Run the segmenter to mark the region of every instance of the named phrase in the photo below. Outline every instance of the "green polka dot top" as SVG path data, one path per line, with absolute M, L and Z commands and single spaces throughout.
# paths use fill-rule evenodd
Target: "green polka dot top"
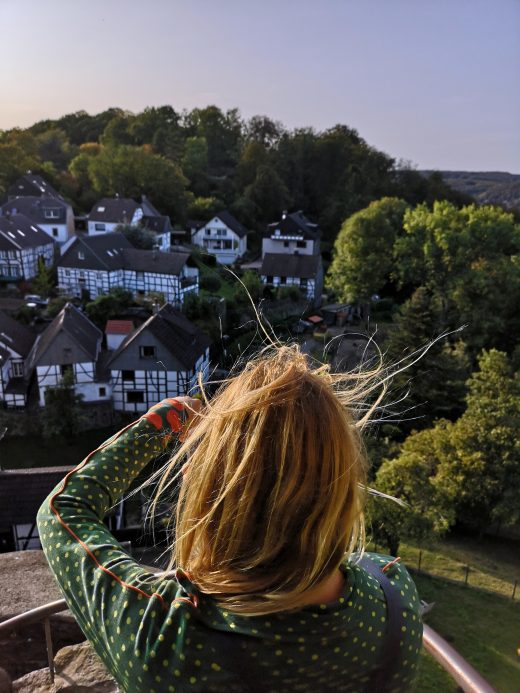
M 299 611 L 251 617 L 232 614 L 199 591 L 179 569 L 175 579 L 160 579 L 128 556 L 102 522 L 110 507 L 119 500 L 143 467 L 163 451 L 165 439 L 181 429 L 177 411 L 183 408 L 176 400 L 166 400 L 95 450 L 55 488 L 38 512 L 38 526 L 44 552 L 69 606 L 85 634 L 123 691 L 128 693 L 270 691 L 274 693 L 307 692 L 373 691 L 369 681 L 382 659 L 387 644 L 387 602 L 379 582 L 351 558 L 341 566 L 346 578 L 344 593 L 336 602 L 306 607 Z M 395 563 L 385 572 L 402 601 L 398 668 L 392 672 L 385 691 L 410 691 L 422 641 L 422 629 L 417 591 L 405 568 Z M 372 553 L 371 559 L 383 567 L 392 559 Z

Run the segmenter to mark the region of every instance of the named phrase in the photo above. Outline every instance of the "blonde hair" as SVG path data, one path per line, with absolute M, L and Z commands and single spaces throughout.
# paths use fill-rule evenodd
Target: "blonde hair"
M 306 601 L 307 592 L 335 570 L 345 556 L 363 545 L 366 466 L 359 430 L 377 404 L 365 408 L 365 415 L 355 420 L 353 413 L 365 394 L 374 390 L 378 371 L 362 374 L 332 374 L 326 365 L 313 369 L 297 345 L 270 347 L 248 363 L 240 374 L 225 383 L 210 403 L 207 399 L 196 426 L 163 470 L 152 507 L 152 513 L 179 479 L 179 465 L 188 460 L 187 470 L 180 487 L 169 567 L 181 567 L 202 592 L 210 594 L 231 612 L 257 615 L 300 608 Z

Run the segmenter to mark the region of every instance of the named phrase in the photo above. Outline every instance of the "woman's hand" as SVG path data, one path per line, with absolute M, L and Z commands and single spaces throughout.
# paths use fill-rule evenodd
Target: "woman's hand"
M 178 397 L 165 399 L 150 408 L 146 414 L 141 417 L 147 420 L 159 430 L 165 430 L 170 436 L 171 432 L 179 434 L 179 439 L 182 443 L 186 438 L 188 432 L 193 425 L 201 409 L 202 404 L 200 400 L 187 396 L 180 396 Z M 179 415 L 183 411 L 186 417 L 184 425 Z

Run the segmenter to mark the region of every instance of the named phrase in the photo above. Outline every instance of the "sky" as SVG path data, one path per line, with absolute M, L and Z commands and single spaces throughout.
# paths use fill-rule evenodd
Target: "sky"
M 94 114 L 114 105 L 137 113 L 147 106 L 171 105 L 178 111 L 214 104 L 223 109 L 238 107 L 244 119 L 259 113 L 280 121 L 288 128 L 311 126 L 321 131 L 340 122 L 356 129 L 368 143 L 396 158 L 405 160 L 422 169 L 520 172 L 520 0 L 225 0 L 0 0 L 0 128 L 25 127 L 41 119 L 53 118 L 82 109 Z

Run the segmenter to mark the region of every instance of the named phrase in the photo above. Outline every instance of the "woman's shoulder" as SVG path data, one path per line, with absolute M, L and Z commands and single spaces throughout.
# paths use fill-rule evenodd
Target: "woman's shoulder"
M 399 558 L 383 554 L 371 552 L 365 552 L 362 554 L 354 554 L 350 556 L 347 562 L 347 567 L 356 572 L 357 580 L 368 581 L 374 578 L 377 580 L 379 571 L 387 578 L 391 586 L 395 588 L 400 594 L 407 607 L 413 611 L 419 613 L 420 609 L 420 601 L 415 584 L 411 576 L 406 567 Z M 372 565 L 377 569 L 373 572 L 367 568 Z

